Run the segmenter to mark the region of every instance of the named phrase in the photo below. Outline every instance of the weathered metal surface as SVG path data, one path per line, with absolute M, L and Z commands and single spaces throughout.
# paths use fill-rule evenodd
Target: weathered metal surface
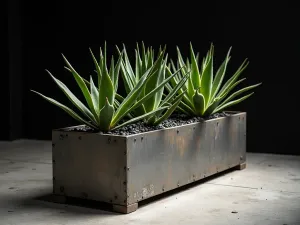
M 128 153 L 128 165 L 129 169 L 128 176 L 128 190 L 129 198 L 128 202 L 131 204 L 173 189 L 180 186 L 187 184 L 238 165 L 245 162 L 246 144 L 245 140 L 246 124 L 246 113 L 240 113 L 224 118 L 219 118 L 200 123 L 191 124 L 187 125 L 144 134 L 135 135 L 128 137 L 127 145 Z
M 127 193 L 126 189 L 127 185 L 126 178 L 126 137 L 102 135 L 97 134 L 72 132 L 53 131 L 53 188 L 54 194 L 100 201 L 122 205 L 127 202 Z
M 213 119 L 205 122 L 192 124 L 134 135 L 126 136 L 114 136 L 77 132 L 53 131 L 53 158 L 54 194 L 96 200 L 119 205 L 129 206 L 142 200 L 204 178 L 214 174 L 239 165 L 245 163 L 246 157 L 246 113 L 238 113 L 228 117 Z

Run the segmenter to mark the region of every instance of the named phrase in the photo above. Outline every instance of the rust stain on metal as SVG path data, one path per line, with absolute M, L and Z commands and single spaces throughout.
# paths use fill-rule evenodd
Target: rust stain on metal
M 219 122 L 217 122 L 214 128 L 215 135 L 214 139 L 215 137 L 215 140 L 217 140 L 219 136 L 220 130 Z
M 186 145 L 186 141 L 184 137 L 178 136 L 176 140 L 177 144 L 177 147 L 179 151 L 180 155 L 181 158 L 184 154 L 187 146 Z
M 238 125 L 237 123 L 233 123 L 235 124 L 231 124 L 229 127 L 230 137 L 230 144 L 232 148 L 235 148 L 237 143 L 236 143 L 238 140 Z
M 174 169 L 173 168 L 173 155 L 177 153 L 173 152 L 176 150 L 177 143 L 176 142 L 177 135 L 173 135 L 175 134 L 171 132 L 167 132 L 163 133 L 165 134 L 164 142 L 168 144 L 171 148 L 169 152 L 168 153 L 168 158 L 167 173 L 165 183 L 166 187 L 170 186 L 172 185 L 172 181 L 173 177 L 172 173 Z
M 155 185 L 151 184 L 150 185 L 143 187 L 142 190 L 134 193 L 133 196 L 136 199 L 145 199 L 155 195 L 154 186 Z

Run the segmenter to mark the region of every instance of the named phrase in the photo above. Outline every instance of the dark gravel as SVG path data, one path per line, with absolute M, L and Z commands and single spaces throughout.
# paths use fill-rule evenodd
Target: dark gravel
M 113 131 L 107 132 L 98 132 L 102 134 L 124 135 L 130 135 L 157 130 L 167 128 L 189 124 L 197 122 L 202 122 L 206 120 L 222 117 L 226 117 L 232 114 L 223 112 L 221 113 L 217 113 L 210 116 L 206 118 L 200 117 L 189 117 L 183 114 L 175 114 L 157 126 L 150 126 L 141 121 L 136 123 L 125 126 Z M 76 127 L 68 130 L 69 131 L 94 132 L 92 133 L 97 132 L 97 131 L 87 126 L 83 125 L 83 126 Z

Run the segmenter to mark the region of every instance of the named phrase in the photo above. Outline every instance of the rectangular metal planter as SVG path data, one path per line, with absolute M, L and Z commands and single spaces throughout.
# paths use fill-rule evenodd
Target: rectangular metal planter
M 158 195 L 162 193 L 196 181 L 233 167 L 242 169 L 245 165 L 246 155 L 246 113 L 237 113 L 229 116 L 176 127 L 128 136 L 106 135 L 94 133 L 54 130 L 52 139 L 53 143 L 53 190 L 55 195 L 60 196 L 81 198 L 111 203 L 114 211 L 128 213 L 136 210 L 139 201 Z

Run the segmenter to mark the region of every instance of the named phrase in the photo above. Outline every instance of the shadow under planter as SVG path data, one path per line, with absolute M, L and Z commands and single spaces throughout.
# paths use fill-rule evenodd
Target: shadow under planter
M 72 197 L 109 203 L 115 212 L 130 213 L 138 209 L 138 202 L 191 183 L 232 168 L 244 169 L 246 165 L 246 112 L 237 112 L 228 116 L 190 124 L 133 135 L 123 136 L 73 131 L 67 131 L 63 129 L 54 130 L 52 134 L 53 168 L 53 192 L 59 202 L 64 202 L 67 197 Z

